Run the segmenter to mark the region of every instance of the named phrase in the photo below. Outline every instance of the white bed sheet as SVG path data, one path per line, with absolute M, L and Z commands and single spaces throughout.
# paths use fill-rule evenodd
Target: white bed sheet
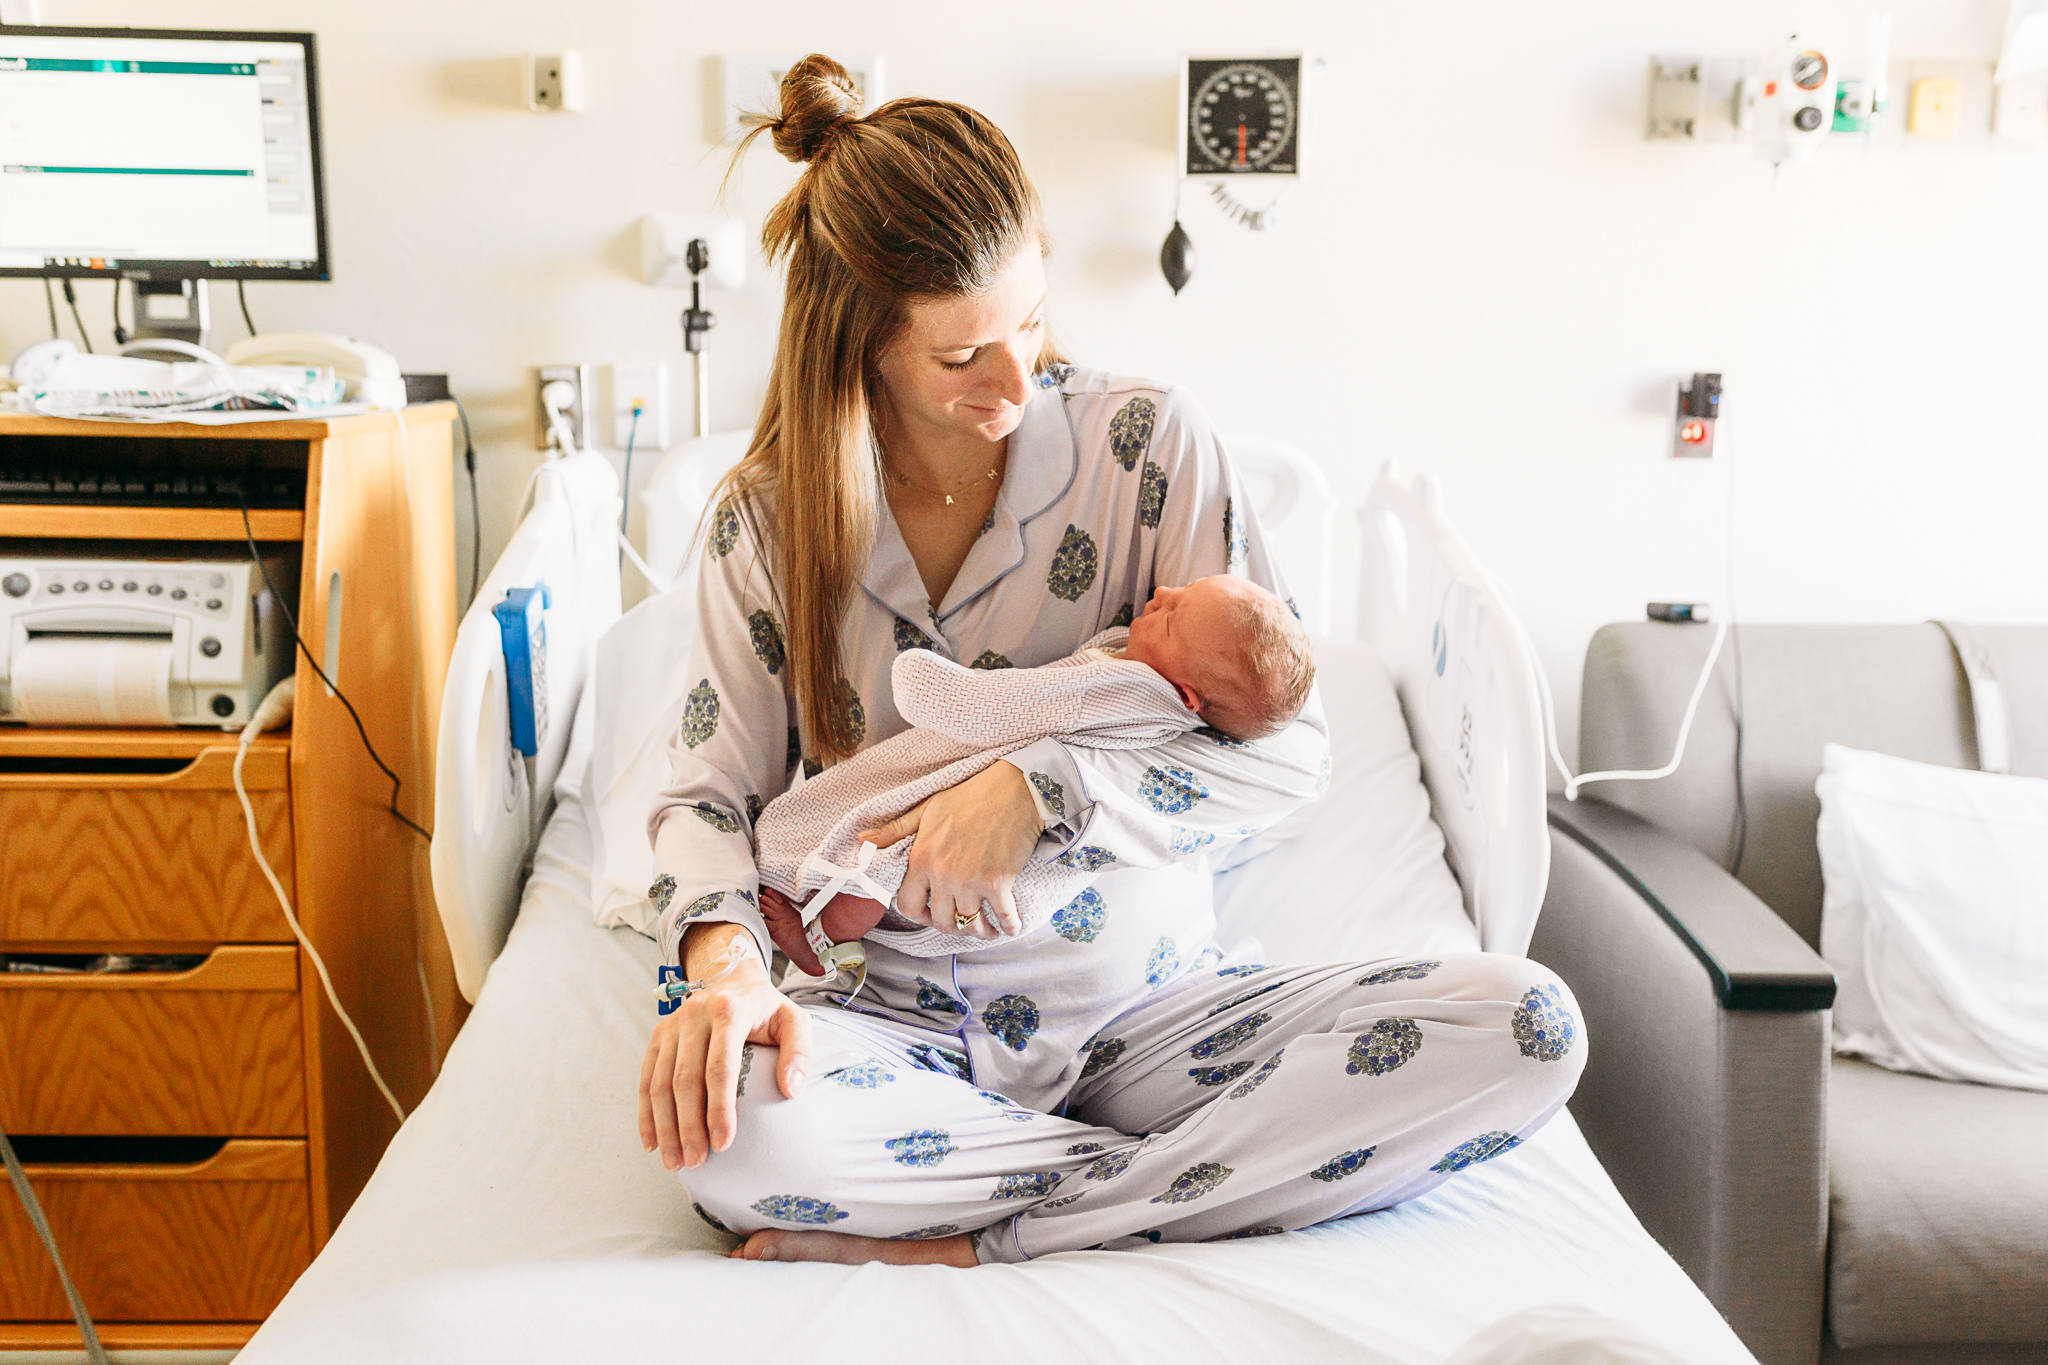
M 512 935 L 433 1089 L 398 1134 L 371 1181 L 324 1251 L 241 1355 L 243 1365 L 334 1361 L 749 1360 L 927 1358 L 942 1350 L 976 1361 L 1262 1360 L 1441 1361 L 1491 1323 L 1546 1305 L 1578 1305 L 1656 1342 L 1672 1359 L 1703 1364 L 1753 1359 L 1705 1299 L 1634 1218 L 1566 1114 L 1518 1149 L 1396 1209 L 1283 1236 L 1236 1243 L 1073 1254 L 974 1270 L 735 1263 L 722 1258 L 731 1241 L 696 1219 L 684 1188 L 639 1148 L 632 1095 L 652 1013 L 655 943 L 629 930 L 595 928 L 589 906 L 589 836 L 580 804 L 569 800 L 550 819 Z M 1639 1360 L 1647 1357 L 1586 1342 L 1555 1360 Z

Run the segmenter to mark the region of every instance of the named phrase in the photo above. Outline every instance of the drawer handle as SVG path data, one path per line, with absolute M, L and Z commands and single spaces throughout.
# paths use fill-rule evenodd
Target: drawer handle
M 290 945 L 237 945 L 217 946 L 201 963 L 183 972 L 157 973 L 0 974 L 0 990 L 61 991 L 131 991 L 290 992 L 298 989 L 298 950 Z
M 23 1159 L 24 1170 L 37 1184 L 54 1181 L 271 1181 L 304 1182 L 308 1177 L 306 1142 L 301 1139 L 233 1139 L 224 1141 L 215 1153 L 195 1162 L 176 1164 L 150 1162 L 36 1163 Z

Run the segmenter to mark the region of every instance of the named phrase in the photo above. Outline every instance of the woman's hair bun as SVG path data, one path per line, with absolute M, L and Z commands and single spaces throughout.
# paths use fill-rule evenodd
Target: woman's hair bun
M 770 122 L 773 146 L 788 160 L 801 163 L 814 161 L 842 127 L 859 117 L 863 101 L 858 87 L 843 65 L 823 54 L 810 54 L 790 68 L 780 84 L 780 115 Z

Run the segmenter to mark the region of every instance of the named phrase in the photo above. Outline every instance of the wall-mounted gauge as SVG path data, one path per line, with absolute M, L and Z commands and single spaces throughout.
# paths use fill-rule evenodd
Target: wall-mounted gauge
M 1298 175 L 1302 108 L 1302 57 L 1189 59 L 1184 70 L 1182 135 L 1185 175 Z
M 1271 228 L 1280 196 L 1302 173 L 1305 57 L 1298 55 L 1273 57 L 1189 58 L 1182 70 L 1179 173 L 1175 189 L 1175 221 L 1159 257 L 1163 274 L 1177 295 L 1193 275 L 1194 244 L 1179 220 L 1184 186 L 1190 177 L 1207 181 L 1210 195 L 1228 218 L 1257 232 Z M 1258 208 L 1245 203 L 1234 191 L 1247 177 L 1275 182 Z

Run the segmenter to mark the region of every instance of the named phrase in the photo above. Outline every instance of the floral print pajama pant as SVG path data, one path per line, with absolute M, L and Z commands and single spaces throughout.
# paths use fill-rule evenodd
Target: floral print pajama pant
M 1539 964 L 1499 954 L 1448 954 L 1438 958 L 1305 967 L 1247 966 L 1189 972 L 1098 1032 L 1058 1117 L 1020 1106 L 1000 1093 L 1000 1077 L 973 1077 L 954 1037 L 845 1009 L 813 1009 L 815 1072 L 793 1102 L 775 1086 L 775 1049 L 748 1047 L 735 1145 L 683 1175 L 706 1220 L 732 1231 L 817 1228 L 882 1238 L 928 1238 L 973 1231 L 981 1262 L 1013 1262 L 1071 1249 L 1262 1236 L 1391 1206 L 1514 1148 L 1570 1097 L 1584 1066 L 1586 1045 L 1570 990 Z

